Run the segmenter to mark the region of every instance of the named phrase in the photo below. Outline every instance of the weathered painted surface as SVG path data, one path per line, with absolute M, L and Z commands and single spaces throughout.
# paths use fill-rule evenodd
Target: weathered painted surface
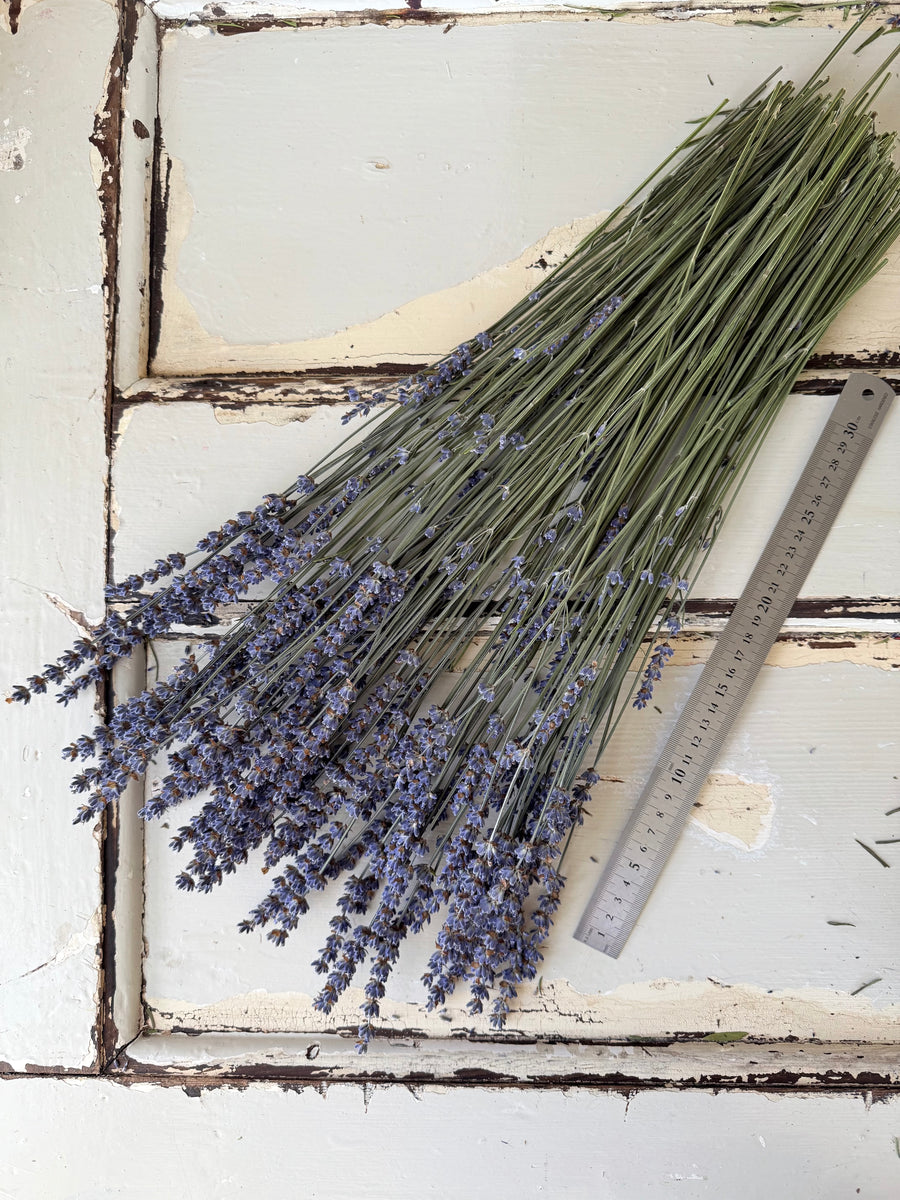
M 641 1092 L 636 1099 L 570 1089 L 581 1078 L 648 1083 L 879 1086 L 898 1077 L 895 845 L 880 848 L 895 869 L 884 869 L 862 849 L 897 832 L 896 706 L 897 500 L 893 479 L 900 419 L 894 413 L 806 588 L 808 597 L 858 597 L 859 622 L 821 622 L 779 642 L 633 943 L 615 965 L 568 938 L 617 827 L 709 648 L 708 627 L 683 640 L 658 697 L 664 713 L 630 714 L 603 763 L 604 782 L 571 858 L 569 890 L 540 983 L 526 993 L 511 1027 L 537 1044 L 479 1044 L 460 1006 L 426 1019 L 416 983 L 427 941 L 409 947 L 385 1010 L 396 1034 L 375 1044 L 364 1067 L 334 1028 L 355 1020 L 354 995 L 329 1023 L 312 1014 L 310 958 L 321 942 L 323 907 L 283 951 L 234 930 L 265 882 L 251 867 L 208 899 L 177 894 L 163 828 L 141 829 L 135 787 L 117 825 L 115 1018 L 121 1043 L 139 1033 L 143 983 L 157 1035 L 145 1034 L 117 1063 L 176 1086 L 34 1079 L 0 1085 L 0 1109 L 10 1141 L 1 1188 L 17 1196 L 246 1194 L 253 1187 L 325 1196 L 446 1194 L 580 1196 L 605 1184 L 610 1196 L 731 1196 L 753 1189 L 796 1197 L 895 1196 L 900 1169 L 893 1109 L 841 1099 Z M 164 308 L 156 371 L 279 370 L 428 358 L 498 314 L 550 264 L 678 138 L 684 118 L 709 109 L 725 83 L 737 94 L 779 60 L 796 72 L 820 58 L 834 12 L 770 36 L 736 25 L 735 9 L 649 11 L 626 24 L 544 19 L 533 4 L 471 4 L 403 30 L 400 19 L 324 14 L 322 30 L 289 28 L 225 38 L 229 16 L 296 15 L 296 4 L 157 2 L 156 15 L 173 19 L 163 50 L 163 178 L 169 182 Z M 104 548 L 105 266 L 118 251 L 117 382 L 136 402 L 118 406 L 113 531 L 118 575 L 183 544 L 310 464 L 338 433 L 337 380 L 142 385 L 148 342 L 147 174 L 155 113 L 155 25 L 140 7 L 123 117 L 117 211 L 104 152 L 115 116 L 117 10 L 104 0 L 21 0 L 4 13 L 0 192 L 8 202 L 2 279 L 11 293 L 2 482 L 5 526 L 16 529 L 3 563 L 4 676 L 10 684 L 60 651 L 101 611 Z M 0 1061 L 17 1070 L 95 1069 L 101 894 L 95 836 L 69 827 L 72 802 L 57 748 L 93 722 L 89 701 L 66 712 L 47 703 L 8 711 L 1 883 L 8 936 L 0 989 Z M 736 594 L 831 403 L 822 396 L 793 397 L 697 591 L 713 599 Z M 295 1073 L 556 1082 L 555 1091 L 328 1090 L 325 1097 L 259 1085 L 197 1093 L 203 1073 L 252 1074 L 262 1067 Z M 840 319 L 824 348 L 851 354 L 895 352 L 900 344 L 895 267 Z M 603 1046 L 603 1040 L 746 1032 L 735 1045 Z M 135 660 L 117 675 L 120 695 L 141 687 L 144 663 Z M 884 119 L 900 125 L 900 92 L 885 95 Z M 615 58 L 615 72 L 596 72 L 599 54 Z
M 142 3 L 135 6 L 135 27 L 121 113 L 115 372 L 115 385 L 125 389 L 146 373 L 149 343 L 150 259 L 150 205 L 157 105 L 157 21 Z
M 109 827 L 115 850 L 109 856 L 113 861 L 115 888 L 107 921 L 112 940 L 112 952 L 108 957 L 105 1001 L 110 1008 L 111 1026 L 106 1027 L 106 1036 L 115 1044 L 105 1047 L 109 1058 L 117 1048 L 130 1042 L 138 1035 L 144 1023 L 142 961 L 145 948 L 143 934 L 144 880 L 144 825 L 135 815 L 142 801 L 144 784 L 135 781 L 129 785 Z M 146 684 L 146 654 L 137 652 L 131 659 L 120 662 L 114 673 L 114 692 L 117 700 L 138 694 Z
M 117 578 L 144 569 L 154 558 L 177 549 L 188 550 L 210 529 L 218 527 L 226 516 L 257 503 L 264 493 L 282 488 L 312 466 L 335 441 L 349 431 L 339 421 L 347 406 L 316 404 L 321 388 L 312 382 L 313 407 L 308 406 L 305 384 L 295 385 L 294 399 L 231 407 L 215 403 L 138 404 L 123 407 L 119 414 L 113 478 L 114 567 Z M 900 450 L 900 404 L 894 405 L 803 589 L 803 597 L 895 597 L 900 595 L 900 556 L 893 552 L 900 520 L 900 496 L 891 479 Z M 691 594 L 697 597 L 733 597 L 738 595 L 793 487 L 834 404 L 835 396 L 794 396 L 788 400 L 723 527 L 722 534 Z
M 669 22 L 719 21 L 724 23 L 748 18 L 748 8 L 759 21 L 774 21 L 784 16 L 784 11 L 769 11 L 768 6 L 753 0 L 733 0 L 726 4 L 655 3 L 651 0 L 618 0 L 571 5 L 560 0 L 494 0 L 494 5 L 481 0 L 466 0 L 449 8 L 419 8 L 413 3 L 404 10 L 391 3 L 369 4 L 359 0 L 342 1 L 339 12 L 324 0 L 220 0 L 201 4 L 196 0 L 149 0 L 149 5 L 160 20 L 175 26 L 190 26 L 204 23 L 234 33 L 277 22 L 305 21 L 318 14 L 321 18 L 377 14 L 377 19 L 428 20 L 438 16 L 445 24 L 456 16 L 484 17 L 497 12 L 504 21 L 517 18 L 539 19 L 546 14 L 598 14 L 608 19 Z M 815 0 L 797 0 L 803 21 L 824 24 L 842 19 L 842 11 L 837 5 L 828 6 Z M 894 6 L 886 4 L 885 11 L 890 12 Z
M 265 1078 L 321 1083 L 325 1081 L 373 1083 L 388 1078 L 421 1085 L 431 1082 L 510 1085 L 547 1084 L 565 1087 L 588 1082 L 627 1091 L 651 1084 L 724 1087 L 734 1083 L 754 1088 L 810 1088 L 818 1083 L 842 1088 L 881 1089 L 900 1082 L 900 1048 L 895 1044 L 773 1042 L 752 1038 L 744 1031 L 723 1029 L 700 1040 L 587 1041 L 514 1040 L 488 1045 L 477 1039 L 419 1037 L 410 1031 L 374 1040 L 363 1058 L 355 1052 L 353 1032 L 303 1034 L 145 1033 L 125 1050 L 115 1070 L 140 1071 L 165 1079 L 221 1077 L 227 1079 Z
M 612 842 L 712 644 L 700 630 L 681 640 L 654 710 L 628 714 L 604 760 L 596 804 L 572 851 L 566 900 L 549 946 L 540 988 L 525 989 L 511 1029 L 531 1036 L 652 1037 L 735 1028 L 761 1036 L 891 1041 L 897 1038 L 896 883 L 855 841 L 889 837 L 897 819 L 883 816 L 899 788 L 894 696 L 900 653 L 893 620 L 864 634 L 836 626 L 780 640 L 700 802 L 694 822 L 624 956 L 616 964 L 575 943 L 570 935 Z M 289 389 L 275 382 L 255 399 L 229 391 L 230 400 L 142 402 L 121 406 L 114 467 L 115 563 L 119 577 L 179 545 L 184 548 L 223 517 L 308 468 L 341 431 L 341 406 L 319 381 Z M 308 965 L 324 939 L 331 905 L 321 902 L 281 951 L 257 935 L 239 938 L 234 927 L 264 892 L 264 879 L 253 862 L 210 898 L 175 893 L 171 879 L 180 867 L 166 847 L 172 829 L 152 825 L 147 831 L 145 991 L 155 1029 L 326 1030 L 351 1024 L 360 996 L 353 992 L 329 1021 L 314 1014 L 310 1003 L 319 981 Z M 892 413 L 819 558 L 804 594 L 895 597 L 900 591 L 899 563 L 891 552 L 900 518 L 896 489 L 889 485 L 900 428 L 900 413 Z M 834 396 L 792 396 L 732 513 L 695 592 L 707 597 L 736 596 L 833 404 Z M 407 949 L 389 996 L 387 1026 L 442 1036 L 482 1027 L 463 1012 L 464 994 L 441 1015 L 425 1017 L 418 980 L 433 939 L 425 935 Z M 163 675 L 179 648 L 169 641 L 155 648 Z M 877 975 L 882 981 L 855 998 L 848 994 Z M 157 487 L 160 469 L 171 484 L 164 493 Z M 843 880 L 838 913 L 833 881 Z
M 16 34 L 0 31 L 3 130 L 27 130 L 21 167 L 0 174 L 4 224 L 0 266 L 3 283 L 3 437 L 0 441 L 0 483 L 5 540 L 0 585 L 1 673 L 3 693 L 70 645 L 103 611 L 106 464 L 104 448 L 105 346 L 101 213 L 93 170 L 97 157 L 88 140 L 105 105 L 107 69 L 118 29 L 114 9 L 99 0 L 72 0 L 64 5 L 44 3 L 22 9 Z M 97 841 L 89 829 L 71 829 L 70 767 L 59 759 L 60 748 L 94 723 L 93 698 L 89 695 L 64 711 L 51 700 L 3 708 L 2 852 L 0 868 L 4 936 L 0 1004 L 0 1059 L 20 1071 L 28 1066 L 82 1068 L 94 1061 L 101 895 Z
M 670 665 L 654 697 L 661 710 L 628 711 L 603 758 L 590 812 L 566 859 L 567 886 L 538 981 L 522 988 L 509 1031 L 530 1036 L 615 1038 L 658 1037 L 738 1028 L 756 1037 L 896 1041 L 900 1032 L 900 977 L 896 962 L 898 886 L 894 876 L 857 845 L 898 835 L 898 818 L 884 813 L 900 801 L 900 760 L 896 735 L 896 678 L 887 670 L 831 661 L 826 660 L 788 669 L 767 666 L 722 753 L 696 813 L 622 956 L 614 962 L 572 940 L 572 933 L 621 825 L 701 668 Z M 261 935 L 239 936 L 235 927 L 267 890 L 260 854 L 208 897 L 174 892 L 172 879 L 181 866 L 167 846 L 181 815 L 174 812 L 165 823 L 146 827 L 145 993 L 156 1029 L 325 1031 L 353 1024 L 364 978 L 328 1019 L 315 1014 L 310 1003 L 321 982 L 309 966 L 326 937 L 334 896 L 318 896 L 285 948 L 276 948 Z M 425 1015 L 419 979 L 434 943 L 433 930 L 407 942 L 383 1003 L 384 1029 L 416 1029 L 434 1036 L 488 1031 L 488 1024 L 464 1013 L 465 989 L 440 1014 Z M 157 646 L 161 674 L 166 674 L 179 648 L 170 641 Z M 879 846 L 887 861 L 900 862 L 893 846 Z M 880 981 L 856 997 L 849 994 L 876 976 Z
M 632 24 L 571 18 L 533 23 L 442 26 L 264 29 L 250 36 L 225 37 L 208 27 L 170 28 L 163 40 L 160 103 L 166 219 L 161 332 L 153 363 L 156 374 L 276 370 L 431 359 L 498 318 L 596 223 L 597 213 L 617 206 L 686 134 L 685 122 L 709 111 L 726 95 L 741 97 L 778 66 L 803 81 L 835 42 L 839 29 L 786 27 L 776 33 L 747 26 Z M 896 352 L 900 347 L 897 255 L 851 304 L 820 344 L 819 351 Z M 835 86 L 861 84 L 883 55 L 883 42 L 857 56 L 845 55 L 832 70 Z M 890 127 L 900 127 L 900 85 L 893 81 L 878 99 L 880 117 Z
M 771 1196 L 802 1200 L 893 1200 L 897 1193 L 900 1162 L 896 1152 L 897 1105 L 856 1096 L 811 1097 L 656 1091 L 627 1095 L 574 1088 L 550 1091 L 360 1087 L 286 1089 L 273 1082 L 239 1087 L 120 1085 L 109 1082 L 23 1080 L 0 1084 L 0 1112 L 8 1139 L 3 1186 L 17 1200 L 129 1196 L 129 1200 L 296 1195 L 324 1200 L 414 1200 L 461 1195 L 478 1200 L 582 1200 L 589 1195 L 611 1200 L 666 1200 L 673 1196 L 694 1200 Z

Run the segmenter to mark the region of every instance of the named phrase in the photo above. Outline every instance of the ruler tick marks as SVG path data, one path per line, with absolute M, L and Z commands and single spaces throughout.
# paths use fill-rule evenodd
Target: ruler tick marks
M 854 372 L 846 384 L 788 502 L 648 780 L 573 936 L 612 957 L 618 957 L 687 821 L 698 794 L 802 586 L 894 396 L 892 389 L 876 377 Z

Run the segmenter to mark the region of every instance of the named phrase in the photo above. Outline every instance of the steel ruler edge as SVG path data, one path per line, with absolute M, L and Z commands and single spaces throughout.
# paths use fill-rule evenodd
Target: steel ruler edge
M 627 822 L 573 937 L 615 959 L 624 947 L 688 819 L 696 799 L 790 611 L 895 395 L 881 379 L 864 373 L 851 373 L 782 513 Z

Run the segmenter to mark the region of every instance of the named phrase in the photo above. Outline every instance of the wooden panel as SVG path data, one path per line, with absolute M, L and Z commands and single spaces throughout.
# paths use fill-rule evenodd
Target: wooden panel
M 623 1037 L 736 1028 L 764 1037 L 822 1037 L 891 1040 L 897 1036 L 892 947 L 896 937 L 894 879 L 853 841 L 890 836 L 895 819 L 882 816 L 897 791 L 893 670 L 900 664 L 895 642 L 887 635 L 853 636 L 832 624 L 827 633 L 780 641 L 752 702 L 722 757 L 695 822 L 625 956 L 613 964 L 569 937 L 613 839 L 712 643 L 700 636 L 683 638 L 655 710 L 629 714 L 606 757 L 593 818 L 581 832 L 572 857 L 567 902 L 549 946 L 541 988 L 524 995 L 513 1028 L 531 1035 Z M 123 575 L 196 536 L 312 463 L 339 433 L 342 406 L 323 383 L 290 385 L 274 383 L 264 389 L 196 387 L 210 399 L 134 403 L 121 406 L 114 474 L 116 572 Z M 325 1030 L 352 1022 L 357 997 L 326 1022 L 309 1007 L 318 981 L 307 965 L 324 939 L 330 905 L 320 904 L 282 951 L 256 936 L 240 939 L 234 927 L 262 894 L 263 878 L 252 863 L 211 898 L 174 892 L 177 863 L 165 846 L 173 830 L 151 825 L 147 830 L 145 989 L 156 1029 Z M 897 595 L 900 585 L 892 542 L 899 498 L 890 482 L 900 418 L 894 411 L 840 516 L 806 589 L 811 596 Z M 833 403 L 834 396 L 792 396 L 725 527 L 697 594 L 736 595 Z M 426 936 L 409 949 L 391 994 L 390 1024 L 442 1036 L 471 1025 L 458 1006 L 437 1018 L 424 1018 L 417 981 L 431 942 Z M 163 674 L 179 648 L 167 641 L 155 647 Z M 856 998 L 848 993 L 877 975 L 884 981 Z
M 221 394 L 221 401 L 123 405 L 119 416 L 113 479 L 114 565 L 117 578 L 143 569 L 159 555 L 193 548 L 198 538 L 233 513 L 257 503 L 262 494 L 283 487 L 313 465 L 333 441 L 348 431 L 339 423 L 346 406 L 321 404 L 323 386 L 295 384 L 287 398 L 278 393 L 285 385 L 273 385 L 272 398 L 246 403 L 239 390 Z M 900 446 L 900 405 L 895 404 L 803 590 L 804 597 L 900 597 L 900 557 L 893 550 L 900 498 L 892 477 Z M 789 398 L 691 595 L 698 597 L 735 597 L 740 591 L 834 403 L 835 396 L 796 396 Z
M 700 798 L 698 810 L 623 955 L 614 962 L 572 940 L 572 933 L 617 833 L 701 668 L 675 662 L 653 696 L 660 710 L 628 711 L 602 761 L 590 817 L 577 835 L 565 867 L 569 881 L 537 985 L 524 986 L 509 1028 L 520 1034 L 571 1037 L 651 1037 L 737 1028 L 758 1037 L 895 1040 L 900 1029 L 900 975 L 896 963 L 898 881 L 856 843 L 896 836 L 898 817 L 884 814 L 900 802 L 894 671 L 900 666 L 896 645 L 880 645 L 885 661 L 863 665 L 872 648 L 861 638 L 857 661 L 837 661 L 835 651 L 815 638 L 787 653 L 779 649 L 765 669 Z M 166 846 L 183 815 L 176 811 L 164 823 L 146 827 L 145 992 L 156 1029 L 327 1030 L 351 1025 L 362 993 L 355 991 L 325 1020 L 309 1004 L 321 982 L 308 966 L 325 940 L 334 897 L 315 897 L 310 912 L 282 950 L 257 935 L 239 936 L 235 927 L 266 890 L 260 854 L 208 897 L 174 892 L 172 877 L 181 867 Z M 385 1028 L 420 1030 L 436 1036 L 488 1028 L 463 1012 L 464 992 L 436 1016 L 423 1013 L 419 979 L 433 946 L 433 930 L 406 944 L 382 1008 Z M 179 647 L 169 641 L 156 646 L 163 675 L 173 663 Z M 681 662 L 702 661 L 706 652 L 689 642 Z M 848 994 L 876 976 L 881 981 L 857 997 Z
M 434 1081 L 568 1087 L 577 1082 L 631 1090 L 650 1085 L 784 1088 L 820 1085 L 874 1089 L 900 1083 L 900 1047 L 896 1044 L 861 1045 L 855 1041 L 839 1043 L 743 1039 L 611 1039 L 605 1042 L 583 1039 L 569 1042 L 524 1038 L 489 1044 L 477 1038 L 423 1038 L 412 1030 L 373 1041 L 365 1058 L 356 1053 L 352 1034 L 176 1032 L 165 1034 L 149 1030 L 129 1046 L 120 1061 L 122 1067 L 158 1077 L 203 1080 L 213 1074 L 227 1080 L 270 1078 L 299 1083 L 392 1081 L 420 1087 Z
M 124 389 L 146 372 L 149 341 L 150 209 L 154 138 L 157 107 L 157 22 L 143 4 L 135 5 L 135 32 L 126 85 L 120 150 L 119 211 L 115 375 L 116 386 Z
M 102 0 L 74 0 L 66 5 L 28 7 L 15 36 L 1 31 L 3 114 L 30 134 L 19 167 L 0 173 L 5 232 L 0 267 L 4 285 L 4 435 L 0 443 L 4 544 L 0 601 L 3 691 L 57 656 L 103 614 L 106 464 L 104 438 L 105 365 L 104 282 L 96 152 L 88 140 L 107 104 L 105 75 L 117 34 L 116 12 Z M 27 1066 L 84 1068 L 94 1061 L 101 903 L 98 848 L 89 828 L 72 829 L 73 799 L 68 790 L 71 767 L 60 760 L 60 748 L 96 722 L 91 694 L 64 710 L 48 699 L 4 709 L 3 850 L 0 863 L 4 942 L 0 1012 L 0 1058 L 19 1071 Z
M 886 1098 L 876 1104 L 860 1095 L 812 1096 L 659 1091 L 613 1092 L 574 1087 L 556 1090 L 367 1087 L 293 1088 L 274 1082 L 214 1088 L 198 1080 L 184 1086 L 156 1087 L 104 1081 L 22 1080 L 0 1088 L 0 1114 L 8 1134 L 4 1184 L 20 1200 L 122 1195 L 123 1164 L 128 1164 L 128 1200 L 157 1200 L 161 1196 L 231 1198 L 297 1194 L 330 1200 L 418 1200 L 459 1194 L 477 1200 L 582 1200 L 586 1197 L 707 1200 L 770 1196 L 804 1200 L 894 1200 L 897 1176 L 897 1101 Z
M 360 15 L 377 14 L 379 22 L 435 22 L 442 25 L 460 16 L 484 17 L 496 13 L 503 19 L 542 19 L 547 13 L 571 15 L 574 7 L 561 0 L 465 0 L 452 6 L 452 10 L 400 9 L 388 2 L 371 4 L 361 0 L 344 0 L 338 13 L 326 0 L 218 0 L 199 8 L 195 0 L 149 0 L 149 6 L 160 21 L 174 27 L 207 25 L 233 35 L 282 23 L 287 26 L 349 17 L 358 21 Z M 582 19 L 589 14 L 600 14 L 604 19 L 669 22 L 712 21 L 729 24 L 747 18 L 747 8 L 762 22 L 783 19 L 785 10 L 766 11 L 767 7 L 750 0 L 734 0 L 726 5 L 694 6 L 657 4 L 643 0 L 610 0 L 601 4 L 586 4 L 576 6 Z M 815 0 L 798 0 L 791 10 L 799 10 L 798 20 L 824 25 L 840 20 L 843 14 L 839 4 L 827 5 Z
M 835 29 L 787 26 L 775 33 L 745 25 L 615 23 L 572 18 L 534 23 L 441 26 L 260 29 L 251 36 L 224 37 L 207 26 L 171 27 L 164 38 L 160 98 L 164 157 L 160 167 L 166 214 L 161 334 L 154 361 L 155 373 L 286 370 L 317 365 L 429 360 L 500 316 L 609 209 L 621 201 L 685 134 L 685 121 L 707 112 L 727 94 L 739 98 L 779 65 L 799 80 L 811 72 L 839 35 Z M 884 353 L 900 350 L 896 260 L 856 298 L 823 341 L 820 351 Z M 835 85 L 861 83 L 883 53 L 883 42 L 857 57 L 845 55 L 833 72 Z M 883 121 L 900 127 L 900 91 L 889 87 L 878 101 Z

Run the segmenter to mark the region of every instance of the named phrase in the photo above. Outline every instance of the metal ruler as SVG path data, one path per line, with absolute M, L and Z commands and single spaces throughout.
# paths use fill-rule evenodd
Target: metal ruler
M 773 532 L 653 770 L 574 935 L 576 939 L 613 957 L 618 957 L 688 819 L 697 796 L 793 604 L 887 412 L 895 393 L 883 380 L 857 372 L 849 378 Z

